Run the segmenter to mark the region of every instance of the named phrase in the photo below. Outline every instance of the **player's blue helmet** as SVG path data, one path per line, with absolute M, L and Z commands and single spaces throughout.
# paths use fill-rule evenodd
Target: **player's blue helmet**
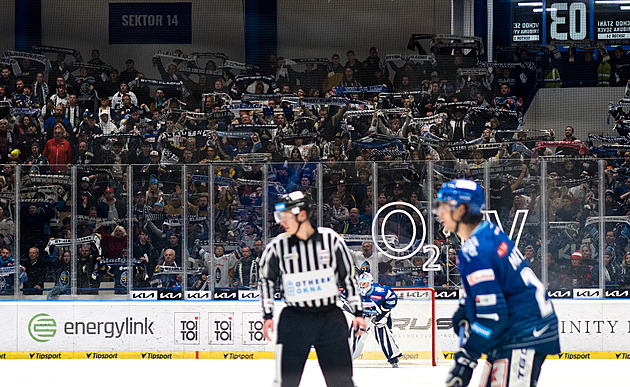
M 463 179 L 458 179 L 443 184 L 437 195 L 437 201 L 441 203 L 448 203 L 453 210 L 461 204 L 467 204 L 469 213 L 474 214 L 480 214 L 482 209 L 484 208 L 485 200 L 483 189 L 474 181 Z

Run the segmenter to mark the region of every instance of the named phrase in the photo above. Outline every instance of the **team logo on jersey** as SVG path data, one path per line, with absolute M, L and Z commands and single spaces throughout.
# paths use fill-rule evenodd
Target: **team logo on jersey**
M 124 269 L 125 271 L 121 274 L 120 281 L 121 285 L 124 287 L 126 287 L 127 283 L 127 271 L 125 267 Z
M 360 268 L 361 272 L 365 272 L 369 273 L 370 271 L 370 265 L 368 261 L 367 260 L 362 263 Z
M 319 251 L 318 255 L 320 264 L 323 265 L 329 265 L 330 263 L 330 253 L 327 251 Z
M 485 295 L 478 295 L 476 298 L 476 306 L 489 306 L 496 305 L 496 295 L 494 294 L 489 294 Z
M 500 258 L 503 258 L 506 254 L 508 250 L 508 246 L 506 242 L 502 242 L 499 246 L 497 250 L 497 254 L 498 254 Z
M 287 253 L 289 254 L 285 254 L 283 258 L 286 260 L 288 260 L 297 259 L 298 255 L 297 253 Z
M 466 277 L 468 282 L 471 287 L 478 283 L 483 282 L 496 280 L 495 279 L 494 271 L 491 269 L 484 269 L 473 272 Z

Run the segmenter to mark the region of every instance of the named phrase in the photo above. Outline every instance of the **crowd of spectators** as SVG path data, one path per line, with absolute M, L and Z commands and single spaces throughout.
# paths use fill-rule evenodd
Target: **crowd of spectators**
M 577 139 L 572 127 L 526 131 L 518 130 L 525 107 L 538 86 L 554 74 L 554 61 L 536 51 L 501 53 L 501 62 L 480 64 L 474 40 L 433 41 L 430 55 L 382 55 L 372 46 L 363 60 L 353 50 L 327 59 L 293 60 L 273 55 L 260 67 L 231 61 L 221 53 L 193 54 L 156 52 L 149 78 L 129 58 L 120 72 L 100 58 L 99 50 L 92 50 L 90 62 L 70 61 L 64 50 L 47 67 L 24 56 L 13 66 L 5 65 L 0 73 L 0 161 L 5 165 L 0 173 L 0 248 L 0 291 L 12 295 L 17 272 L 25 294 L 40 294 L 52 282 L 48 298 L 70 293 L 73 275 L 81 294 L 96 294 L 104 287 L 124 295 L 131 280 L 134 288 L 208 289 L 213 278 L 199 252 L 201 246 L 215 245 L 214 257 L 230 262 L 228 286 L 249 287 L 257 283 L 257 264 L 266 240 L 282 231 L 263 205 L 282 193 L 301 190 L 323 205 L 317 215 L 323 224 L 346 236 L 354 250 L 358 270 L 371 270 L 382 283 L 400 286 L 427 286 L 431 275 L 436 286 L 457 286 L 459 280 L 454 255 L 460 243 L 435 224 L 426 204 L 443 181 L 460 176 L 484 183 L 486 169 L 491 168 L 489 204 L 505 227 L 513 222 L 518 210 L 530 210 L 520 241 L 521 250 L 539 275 L 541 268 L 541 218 L 550 221 L 547 267 L 550 289 L 598 286 L 599 261 L 604 261 L 606 286 L 629 288 L 630 239 L 630 149 L 622 137 L 600 136 Z M 404 201 L 418 208 L 434 231 L 443 269 L 433 273 L 422 270 L 427 256 L 395 261 L 385 256 L 361 236 L 369 236 L 375 211 L 393 201 Z M 601 260 L 598 245 L 599 224 L 588 220 L 598 216 L 598 182 L 606 184 L 605 215 L 619 217 L 606 224 L 606 247 Z M 402 243 L 413 238 L 409 218 L 420 225 L 419 214 L 409 211 L 410 218 L 394 213 L 385 229 Z M 615 51 L 608 80 L 630 77 L 623 72 L 626 54 Z M 624 101 L 610 108 L 620 136 L 625 135 Z M 605 176 L 599 176 L 597 158 L 606 161 Z M 72 273 L 72 246 L 76 246 L 76 273 Z M 539 190 L 542 178 L 548 178 L 548 193 Z M 560 73 L 573 75 L 573 66 L 566 65 Z M 547 176 L 543 176 L 541 159 L 547 159 Z M 19 215 L 19 240 L 15 240 L 17 211 Z M 15 188 L 20 187 L 19 206 L 15 201 Z

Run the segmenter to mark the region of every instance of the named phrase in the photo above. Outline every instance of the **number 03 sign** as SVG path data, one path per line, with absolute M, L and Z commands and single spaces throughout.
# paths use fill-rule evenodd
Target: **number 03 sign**
M 423 267 L 423 271 L 436 271 L 440 270 L 440 265 L 436 263 L 439 253 L 438 247 L 434 245 L 425 245 L 424 243 L 427 236 L 426 229 L 426 223 L 422 214 L 418 208 L 409 203 L 399 201 L 386 204 L 378 210 L 372 224 L 371 234 L 373 243 L 379 252 L 390 258 L 399 260 L 411 258 L 421 251 L 429 254 L 428 258 Z M 394 246 L 387 240 L 386 227 L 390 217 L 396 214 L 400 214 L 407 217 L 411 225 L 411 235 L 409 243 L 401 247 Z M 406 210 L 399 207 L 406 207 L 414 212 L 420 220 L 421 226 L 421 232 L 416 224 L 416 219 Z M 386 213 L 381 223 L 379 220 L 380 216 L 391 207 L 397 207 Z M 385 246 L 388 250 L 382 249 L 381 244 Z M 396 253 L 391 255 L 390 251 Z

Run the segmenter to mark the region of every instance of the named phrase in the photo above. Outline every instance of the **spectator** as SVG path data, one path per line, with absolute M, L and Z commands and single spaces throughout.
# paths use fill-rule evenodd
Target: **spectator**
M 124 218 L 126 213 L 125 209 L 124 204 L 115 197 L 114 190 L 112 187 L 107 187 L 102 197 L 98 199 L 97 209 L 98 217 L 110 219 L 119 219 Z
M 139 230 L 137 240 L 133 246 L 133 251 L 134 259 L 139 259 L 141 262 L 139 266 L 139 277 L 137 283 L 137 288 L 146 288 L 150 287 L 150 281 L 149 281 L 158 262 L 158 255 L 156 250 L 149 240 L 149 232 L 143 228 Z
M 179 267 L 175 260 L 175 250 L 171 249 L 166 249 L 163 254 L 164 260 L 163 264 L 155 267 L 157 268 L 154 270 L 151 282 L 152 287 L 163 288 L 174 288 L 178 283 L 177 275 L 170 272 Z
M 340 229 L 340 234 L 363 235 L 368 235 L 370 226 L 360 219 L 360 213 L 358 208 L 352 208 L 349 212 L 349 217 L 342 225 Z
M 42 295 L 43 293 L 46 270 L 45 263 L 40 259 L 38 247 L 30 247 L 28 257 L 28 262 L 24 265 L 28 279 L 24 284 L 24 295 Z
M 14 295 L 13 287 L 14 289 L 14 274 L 15 270 L 11 269 L 14 267 L 15 263 L 14 259 L 11 255 L 11 251 L 9 247 L 5 246 L 5 247 L 0 248 L 0 268 L 12 268 L 7 271 L 0 272 L 0 295 Z M 20 283 L 24 283 L 27 279 L 27 275 L 23 266 L 20 266 L 20 275 L 19 279 Z
M 100 260 L 100 256 L 94 254 L 89 244 L 84 244 L 80 246 L 77 262 L 77 294 L 83 294 L 96 295 L 100 286 L 100 277 L 98 274 L 98 269 L 97 260 Z
M 577 217 L 579 210 L 573 203 L 571 195 L 564 195 L 562 198 L 562 206 L 556 212 L 556 221 L 575 221 Z
M 234 276 L 232 282 L 232 286 L 237 287 L 254 287 L 258 286 L 258 265 L 256 261 L 252 259 L 252 255 L 251 248 L 247 246 L 243 246 L 241 253 L 241 258 L 236 265 L 234 269 Z
M 46 203 L 29 203 L 21 205 L 21 221 L 20 228 L 21 235 L 20 246 L 33 246 L 42 249 L 46 246 L 46 243 L 50 234 L 50 222 L 54 215 L 54 210 L 52 206 Z
M 618 285 L 623 289 L 630 289 L 630 252 L 627 252 L 624 256 L 623 262 L 621 263 L 619 273 L 617 279 Z
M 180 239 L 179 235 L 173 233 L 168 236 L 168 245 L 162 249 L 159 258 L 158 262 L 163 262 L 167 259 L 165 258 L 167 250 L 172 250 L 174 253 L 174 261 L 178 267 L 182 266 L 182 247 L 180 243 Z
M 604 279 L 606 288 L 609 288 L 618 286 L 618 278 L 620 274 L 621 270 L 620 265 L 614 261 L 614 252 L 612 248 L 607 248 L 605 252 L 603 257 L 604 263 Z M 599 276 L 600 267 L 599 263 L 594 266 L 593 267 L 592 271 L 595 275 Z
M 47 142 L 43 152 L 43 156 L 46 157 L 50 164 L 50 171 L 53 173 L 59 173 L 64 174 L 67 170 L 67 165 L 72 161 L 72 153 L 70 143 L 63 137 L 66 137 L 66 131 L 63 125 L 58 123 L 53 128 L 54 137 Z
M 569 288 L 585 288 L 593 286 L 595 282 L 593 279 L 591 267 L 582 264 L 582 255 L 579 251 L 575 251 L 571 256 L 571 264 L 563 275 L 563 286 Z
M 54 287 L 50 290 L 47 296 L 48 300 L 54 299 L 60 295 L 66 295 L 71 294 L 71 286 L 72 270 L 71 259 L 72 259 L 70 251 L 64 251 L 61 257 L 57 262 L 57 266 L 55 269 L 55 283 Z
M 99 235 L 104 252 L 103 256 L 106 258 L 116 258 L 120 257 L 123 250 L 127 248 L 127 233 L 125 229 L 121 226 L 116 226 L 111 234 L 106 233 L 101 231 Z

